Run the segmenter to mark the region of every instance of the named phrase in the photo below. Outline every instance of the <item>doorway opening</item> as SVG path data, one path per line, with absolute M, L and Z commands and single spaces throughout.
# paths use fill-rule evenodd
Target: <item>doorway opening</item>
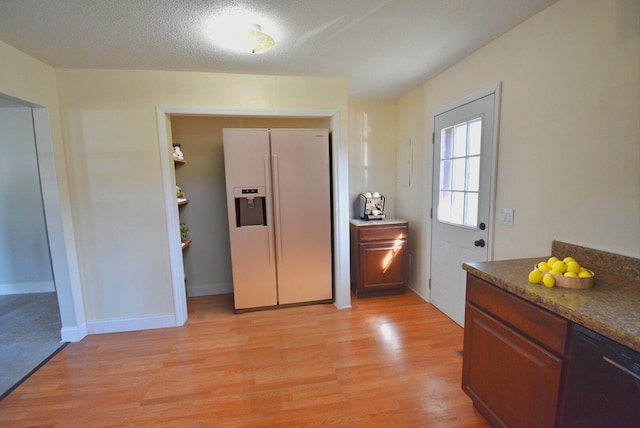
M 52 154 L 51 129 L 47 109 L 4 95 L 0 94 L 0 145 L 3 155 L 0 159 L 0 277 L 0 357 L 2 372 L 0 387 L 0 397 L 8 393 L 69 341 L 80 340 L 83 336 L 77 327 L 74 311 L 64 312 L 63 307 L 74 307 L 70 286 L 65 243 L 62 237 L 60 203 Z
M 189 122 L 193 125 L 211 127 L 210 141 L 218 138 L 219 150 L 218 156 L 222 159 L 222 127 L 229 127 L 319 127 L 328 128 L 332 133 L 333 158 L 332 163 L 334 204 L 333 208 L 334 234 L 334 305 L 340 309 L 350 307 L 349 264 L 349 245 L 348 224 L 349 209 L 348 204 L 348 170 L 347 147 L 342 145 L 340 137 L 339 116 L 337 111 L 330 110 L 278 111 L 266 110 L 262 111 L 176 108 L 158 107 L 157 113 L 163 182 L 167 220 L 176 320 L 176 325 L 183 325 L 187 318 L 185 270 L 195 276 L 195 282 L 190 292 L 208 294 L 232 292 L 231 284 L 223 282 L 198 284 L 197 275 L 203 275 L 192 266 L 185 267 L 185 263 L 192 263 L 191 254 L 183 254 L 178 225 L 182 222 L 180 208 L 175 204 L 176 184 L 180 185 L 186 193 L 188 188 L 176 179 L 188 179 L 187 164 L 175 168 L 172 157 L 174 138 L 192 132 L 194 128 L 184 125 Z M 219 209 L 224 210 L 224 215 L 219 220 L 218 234 L 222 231 L 227 234 L 228 225 L 226 217 L 226 195 L 224 191 L 224 171 L 221 167 L 218 172 L 220 177 L 214 187 L 221 186 L 218 197 L 222 196 Z M 203 224 L 197 213 L 193 219 L 187 207 L 184 220 L 193 221 L 188 227 L 193 236 L 191 245 L 195 247 L 195 230 L 192 225 Z M 212 244 L 222 246 L 223 254 L 229 252 L 228 241 Z M 197 194 L 202 192 L 201 185 L 196 178 L 194 190 Z M 230 260 L 220 260 L 226 267 L 230 272 Z M 188 142 L 180 150 L 188 152 Z M 187 197 L 192 201 L 190 205 L 196 201 L 192 194 Z M 196 248 L 188 248 L 185 252 Z

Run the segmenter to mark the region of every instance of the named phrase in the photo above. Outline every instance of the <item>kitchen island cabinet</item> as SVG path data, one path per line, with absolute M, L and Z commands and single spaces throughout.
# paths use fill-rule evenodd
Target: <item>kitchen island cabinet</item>
M 595 273 L 594 286 L 588 289 L 549 288 L 528 282 L 527 276 L 536 263 L 549 257 L 483 262 L 470 262 L 462 265 L 467 274 L 467 288 L 464 341 L 462 387 L 472 400 L 474 406 L 493 426 L 528 427 L 573 426 L 566 421 L 569 390 L 575 386 L 567 375 L 575 365 L 576 358 L 582 357 L 571 337 L 576 326 L 582 326 L 631 350 L 640 352 L 640 318 L 636 315 L 640 303 L 640 260 L 564 243 L 554 240 L 551 253 L 558 257 L 573 256 Z M 588 402 L 580 402 L 580 406 L 588 407 Z M 609 407 L 608 412 L 616 412 Z
M 467 280 L 467 297 L 465 317 L 463 376 L 462 384 L 465 391 L 472 399 L 479 412 L 495 426 L 516 427 L 551 427 L 556 425 L 563 369 L 565 362 L 568 321 L 521 299 L 500 290 L 491 284 L 469 274 Z

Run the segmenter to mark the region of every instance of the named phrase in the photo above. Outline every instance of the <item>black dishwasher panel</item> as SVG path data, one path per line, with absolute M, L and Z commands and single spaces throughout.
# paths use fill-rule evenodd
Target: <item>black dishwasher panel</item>
M 574 325 L 571 341 L 571 348 L 567 376 L 563 422 L 562 426 L 569 428 L 611 427 L 622 428 L 640 428 L 640 354 L 622 345 L 579 325 Z

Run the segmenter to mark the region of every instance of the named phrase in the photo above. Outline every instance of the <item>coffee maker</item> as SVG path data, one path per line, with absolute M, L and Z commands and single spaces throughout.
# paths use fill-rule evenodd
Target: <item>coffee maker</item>
M 369 192 L 359 194 L 357 207 L 358 209 L 358 214 L 361 219 L 370 220 L 380 220 L 385 218 L 384 209 L 384 204 L 385 200 L 384 196 L 377 192 L 371 193 Z

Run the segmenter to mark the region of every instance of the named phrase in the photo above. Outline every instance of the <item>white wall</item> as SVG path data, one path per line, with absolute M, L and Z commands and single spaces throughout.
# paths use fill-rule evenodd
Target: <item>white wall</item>
M 0 294 L 17 294 L 22 293 L 55 291 L 53 280 L 48 246 L 35 145 L 33 121 L 30 107 L 0 107 L 0 288 Z
M 426 203 L 430 198 L 431 149 L 427 136 L 431 134 L 430 113 L 439 107 L 498 82 L 502 82 L 502 104 L 498 161 L 497 208 L 506 207 L 515 209 L 515 225 L 511 227 L 496 225 L 494 241 L 494 259 L 542 256 L 550 253 L 552 239 L 557 239 L 635 257 L 640 257 L 640 84 L 640 2 L 621 0 L 561 0 L 399 100 L 399 135 L 408 135 L 423 143 L 413 160 L 423 168 L 423 184 L 406 193 L 396 211 L 399 216 L 415 214 L 415 206 L 408 201 L 419 199 Z M 421 294 L 427 294 L 428 266 L 424 266 L 425 282 L 415 285 Z M 421 262 L 428 263 L 429 254 L 426 248 L 419 254 Z M 416 124 L 425 120 L 426 131 Z

